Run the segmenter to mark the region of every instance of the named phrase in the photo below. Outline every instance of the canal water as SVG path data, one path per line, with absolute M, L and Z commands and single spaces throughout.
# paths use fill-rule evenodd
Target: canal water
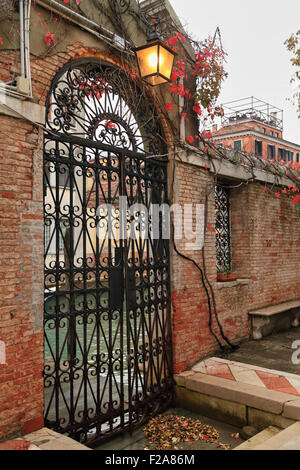
M 131 368 L 136 367 L 133 362 L 128 362 L 128 351 L 127 346 L 129 340 L 132 355 L 133 342 L 137 341 L 137 347 L 142 349 L 143 343 L 143 336 L 145 342 L 145 316 L 138 315 L 132 316 L 127 314 L 124 302 L 123 310 L 114 312 L 110 314 L 104 311 L 96 313 L 96 298 L 94 293 L 78 294 L 75 298 L 75 310 L 77 314 L 73 327 L 76 345 L 75 356 L 75 365 L 72 369 L 72 378 L 70 378 L 70 367 L 68 359 L 69 299 L 64 295 L 56 296 L 55 291 L 50 295 L 46 294 L 45 310 L 47 317 L 45 324 L 45 364 L 49 366 L 45 383 L 45 406 L 48 420 L 65 419 L 68 423 L 71 408 L 74 408 L 74 413 L 80 420 L 80 414 L 83 409 L 90 408 L 90 413 L 95 414 L 98 406 L 106 413 L 108 404 L 113 400 L 115 409 L 121 406 L 121 395 L 123 395 L 124 403 L 127 408 L 129 392 L 129 384 L 128 363 Z M 142 366 L 130 379 L 130 386 L 133 393 L 137 393 L 143 389 L 144 375 Z M 120 423 L 117 417 L 113 424 L 114 428 Z M 59 369 L 55 372 L 56 363 L 59 357 Z M 101 302 L 106 303 L 102 296 Z

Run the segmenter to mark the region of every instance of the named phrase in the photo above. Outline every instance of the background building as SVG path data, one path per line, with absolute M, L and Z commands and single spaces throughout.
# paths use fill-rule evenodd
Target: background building
M 283 137 L 283 111 L 269 104 L 254 97 L 247 98 L 230 102 L 223 105 L 225 114 L 222 119 L 221 128 L 213 127 L 213 135 L 212 140 L 219 144 L 232 147 L 236 150 L 241 150 L 263 158 L 288 163 L 300 163 L 300 145 L 287 141 Z

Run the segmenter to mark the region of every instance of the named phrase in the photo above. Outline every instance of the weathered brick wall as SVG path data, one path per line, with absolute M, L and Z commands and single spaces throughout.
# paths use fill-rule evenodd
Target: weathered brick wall
M 37 429 L 43 425 L 43 385 L 42 381 L 43 359 L 43 206 L 42 183 L 42 131 L 23 120 L 0 115 L 1 166 L 0 171 L 0 282 L 1 286 L 0 307 L 0 340 L 6 342 L 6 365 L 0 365 L 0 439 Z M 234 251 L 234 266 L 239 276 L 251 279 L 250 285 L 240 285 L 230 288 L 215 289 L 217 309 L 225 332 L 233 342 L 249 337 L 249 326 L 247 312 L 251 307 L 299 296 L 299 209 L 263 193 L 260 188 L 253 185 L 236 190 L 232 203 L 234 223 L 232 233 Z M 200 274 L 194 266 L 172 253 L 172 274 L 174 361 L 175 371 L 184 370 L 205 355 L 215 350 L 217 345 L 209 332 L 207 299 L 201 281 Z M 207 274 L 215 288 L 216 275 L 213 179 L 206 170 L 194 166 L 178 163 L 174 189 L 178 203 L 205 202 L 205 192 L 209 191 L 208 223 L 205 247 Z M 79 42 L 50 57 L 40 58 L 32 57 L 33 90 L 36 101 L 43 105 L 53 76 L 69 60 L 85 56 L 102 58 L 118 63 L 113 55 L 103 51 L 86 47 Z M 2 51 L 0 59 L 0 77 L 6 81 L 9 77 L 7 61 L 14 63 L 17 70 L 18 58 L 10 51 Z M 169 145 L 171 142 L 171 135 L 161 112 L 161 116 Z M 191 256 L 202 266 L 201 252 L 190 252 Z M 266 248 L 266 240 L 273 240 L 271 247 Z M 213 329 L 217 332 L 216 321 L 213 317 L 212 322 Z M 277 205 L 281 205 L 281 214 L 277 216 Z
M 291 200 L 283 194 L 278 200 L 271 192 L 264 193 L 259 186 L 249 185 L 249 203 L 247 208 L 249 225 L 249 233 L 251 253 L 251 276 L 253 280 L 252 299 L 252 304 L 256 306 L 262 306 L 269 303 L 276 303 L 294 298 L 300 297 L 300 208 L 299 204 L 292 205 Z
M 248 311 L 252 308 L 280 302 L 300 297 L 300 205 L 291 205 L 291 200 L 284 195 L 278 200 L 272 191 L 265 193 L 260 184 L 252 184 L 231 190 L 231 236 L 233 256 L 233 270 L 237 272 L 238 278 L 249 279 L 248 284 L 241 284 L 231 287 L 216 282 L 215 220 L 214 205 L 213 179 L 206 169 L 177 162 L 175 185 L 175 200 L 181 204 L 188 203 L 198 204 L 205 201 L 205 192 L 209 191 L 208 222 L 205 241 L 205 255 L 208 279 L 214 288 L 217 310 L 224 332 L 233 343 L 249 338 L 250 330 Z M 218 344 L 209 331 L 209 315 L 208 304 L 200 273 L 195 266 L 173 253 L 173 269 L 172 273 L 174 368 L 176 372 L 184 370 L 191 366 L 204 356 L 218 350 Z M 185 251 L 184 239 L 176 244 L 184 254 L 191 257 L 203 268 L 203 262 L 199 251 Z M 213 330 L 221 337 L 214 318 L 212 322 Z
M 43 359 L 43 338 L 42 321 L 43 287 L 43 222 L 41 149 L 42 135 L 35 127 L 25 121 L 6 116 L 0 114 L 0 151 L 1 155 L 0 178 L 0 330 L 0 340 L 4 342 L 6 353 L 6 364 L 0 365 L 0 437 L 17 435 L 41 427 L 43 420 L 43 383 L 42 379 Z
M 35 430 L 43 426 L 43 382 L 42 375 L 44 364 L 43 339 L 43 305 L 44 277 L 43 256 L 44 252 L 43 239 L 43 168 L 42 146 L 43 142 L 43 131 L 24 120 L 0 114 L 0 235 L 0 341 L 5 342 L 6 356 L 6 365 L 0 365 L 0 440 Z M 43 106 L 54 75 L 69 61 L 82 57 L 99 58 L 122 67 L 122 62 L 114 55 L 102 49 L 84 47 L 80 41 L 67 47 L 65 51 L 41 58 L 31 56 L 31 69 L 34 100 Z M 0 79 L 7 81 L 10 77 L 10 70 L 19 71 L 19 53 L 9 50 L 0 53 Z M 171 145 L 171 133 L 162 112 L 158 106 L 168 143 Z

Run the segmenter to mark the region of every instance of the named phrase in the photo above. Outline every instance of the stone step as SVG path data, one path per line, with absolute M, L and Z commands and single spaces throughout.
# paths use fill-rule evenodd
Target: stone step
M 241 444 L 232 450 L 252 450 L 257 446 L 267 441 L 271 438 L 279 433 L 280 433 L 281 429 L 274 426 L 269 426 L 269 427 L 265 429 L 246 441 Z
M 266 441 L 255 446 L 253 450 L 300 450 L 300 422 L 296 422 L 287 428 L 283 430 Z

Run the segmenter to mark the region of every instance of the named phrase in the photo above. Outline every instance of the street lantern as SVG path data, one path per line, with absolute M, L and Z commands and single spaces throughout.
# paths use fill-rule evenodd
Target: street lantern
M 139 71 L 141 78 L 151 85 L 154 86 L 162 84 L 170 81 L 174 60 L 176 53 L 164 43 L 156 31 L 148 36 L 146 45 L 139 47 L 134 50 L 136 55 Z

